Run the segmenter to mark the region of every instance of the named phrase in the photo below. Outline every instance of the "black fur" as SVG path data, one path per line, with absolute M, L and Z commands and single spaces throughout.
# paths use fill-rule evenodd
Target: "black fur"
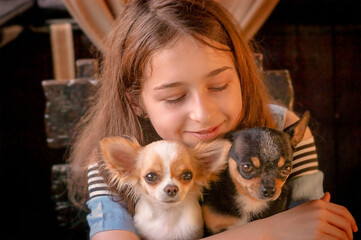
M 218 181 L 212 182 L 209 189 L 205 189 L 203 196 L 204 196 L 202 204 L 210 206 L 214 212 L 224 215 L 240 218 L 243 216 L 240 208 L 239 210 L 233 196 L 237 195 L 236 188 L 230 176 L 229 172 L 227 167 L 220 175 Z M 269 201 L 269 208 L 265 210 L 259 214 L 253 214 L 251 217 L 251 221 L 264 218 L 283 211 L 286 210 L 289 202 L 288 197 L 288 189 L 284 184 L 281 194 L 276 201 Z
M 299 142 L 302 138 L 308 123 L 310 113 L 306 112 L 301 120 L 282 131 L 280 131 L 264 127 L 259 127 L 231 132 L 226 135 L 227 139 L 233 143 L 229 151 L 229 157 L 233 159 L 237 164 L 237 174 L 240 174 L 243 179 L 250 180 L 256 178 L 259 183 L 260 189 L 258 194 L 262 195 L 261 187 L 275 187 L 276 179 L 284 182 L 290 174 L 294 149 L 294 144 Z M 238 193 L 230 175 L 229 166 L 221 172 L 217 181 L 210 184 L 210 188 L 204 190 L 203 200 L 202 204 L 218 215 L 228 216 L 241 219 L 244 213 L 237 203 L 235 199 Z M 277 199 L 273 201 L 269 200 L 263 211 L 257 213 L 250 213 L 249 220 L 252 221 L 270 216 L 286 210 L 289 204 L 289 194 L 285 183 L 284 184 L 281 193 Z M 251 158 L 257 158 L 260 163 L 259 167 L 254 166 Z M 246 165 L 251 166 L 253 170 L 247 173 L 242 167 Z M 278 163 L 281 157 L 285 160 L 284 165 L 279 168 Z M 258 201 L 267 201 L 267 196 L 263 199 Z
M 238 210 L 237 206 L 233 198 L 237 194 L 235 185 L 231 179 L 229 172 L 228 167 L 219 175 L 219 179 L 215 182 L 211 182 L 210 188 L 204 190 L 203 197 L 203 204 L 211 206 L 214 211 L 221 214 L 240 218 L 241 214 Z

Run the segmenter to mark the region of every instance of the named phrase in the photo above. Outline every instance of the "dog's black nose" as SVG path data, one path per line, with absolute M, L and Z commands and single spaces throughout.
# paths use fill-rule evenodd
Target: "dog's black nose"
M 176 196 L 178 191 L 179 191 L 179 188 L 175 185 L 167 185 L 164 189 L 165 193 L 170 197 L 172 197 Z
M 275 194 L 276 191 L 275 188 L 276 187 L 262 186 L 260 190 L 264 197 L 269 198 L 273 197 Z

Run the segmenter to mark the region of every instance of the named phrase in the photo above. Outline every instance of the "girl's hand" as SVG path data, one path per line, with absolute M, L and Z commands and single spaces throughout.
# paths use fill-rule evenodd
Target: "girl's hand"
M 357 232 L 357 228 L 355 220 L 348 210 L 344 207 L 336 204 L 330 203 L 330 194 L 325 192 L 325 195 L 320 199 L 307 202 L 287 211 L 275 215 L 264 220 L 268 221 L 267 225 L 271 228 L 270 232 L 275 236 L 274 239 L 353 239 L 353 232 Z

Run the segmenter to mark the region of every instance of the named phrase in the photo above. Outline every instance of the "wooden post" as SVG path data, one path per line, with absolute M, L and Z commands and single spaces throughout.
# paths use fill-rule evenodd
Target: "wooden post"
M 53 57 L 54 79 L 57 80 L 67 80 L 75 78 L 74 53 L 73 37 L 72 32 L 72 28 L 70 23 L 61 23 L 57 24 L 53 24 L 50 26 L 52 53 Z

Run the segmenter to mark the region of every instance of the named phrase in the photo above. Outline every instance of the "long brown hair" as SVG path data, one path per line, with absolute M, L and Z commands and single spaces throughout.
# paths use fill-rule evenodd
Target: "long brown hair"
M 157 138 L 153 131 L 143 131 L 144 126 L 147 122 L 138 117 L 132 106 L 138 102 L 146 67 L 155 52 L 176 43 L 181 36 L 189 35 L 205 44 L 212 46 L 205 39 L 210 39 L 225 45 L 233 54 L 234 62 L 241 84 L 243 103 L 239 128 L 244 128 L 256 126 L 266 126 L 273 127 L 273 121 L 267 106 L 269 101 L 267 93 L 254 62 L 251 46 L 243 39 L 242 34 L 228 12 L 219 4 L 210 0 L 133 0 L 128 3 L 124 11 L 116 20 L 107 41 L 108 49 L 102 60 L 99 81 L 99 87 L 93 104 L 79 125 L 77 137 L 74 142 L 70 157 L 71 166 L 70 181 L 70 196 L 74 203 L 83 204 L 88 197 L 86 172 L 90 161 L 96 161 L 98 157 L 94 154 L 101 139 L 111 136 L 124 135 L 135 137 L 141 144 L 145 144 Z

